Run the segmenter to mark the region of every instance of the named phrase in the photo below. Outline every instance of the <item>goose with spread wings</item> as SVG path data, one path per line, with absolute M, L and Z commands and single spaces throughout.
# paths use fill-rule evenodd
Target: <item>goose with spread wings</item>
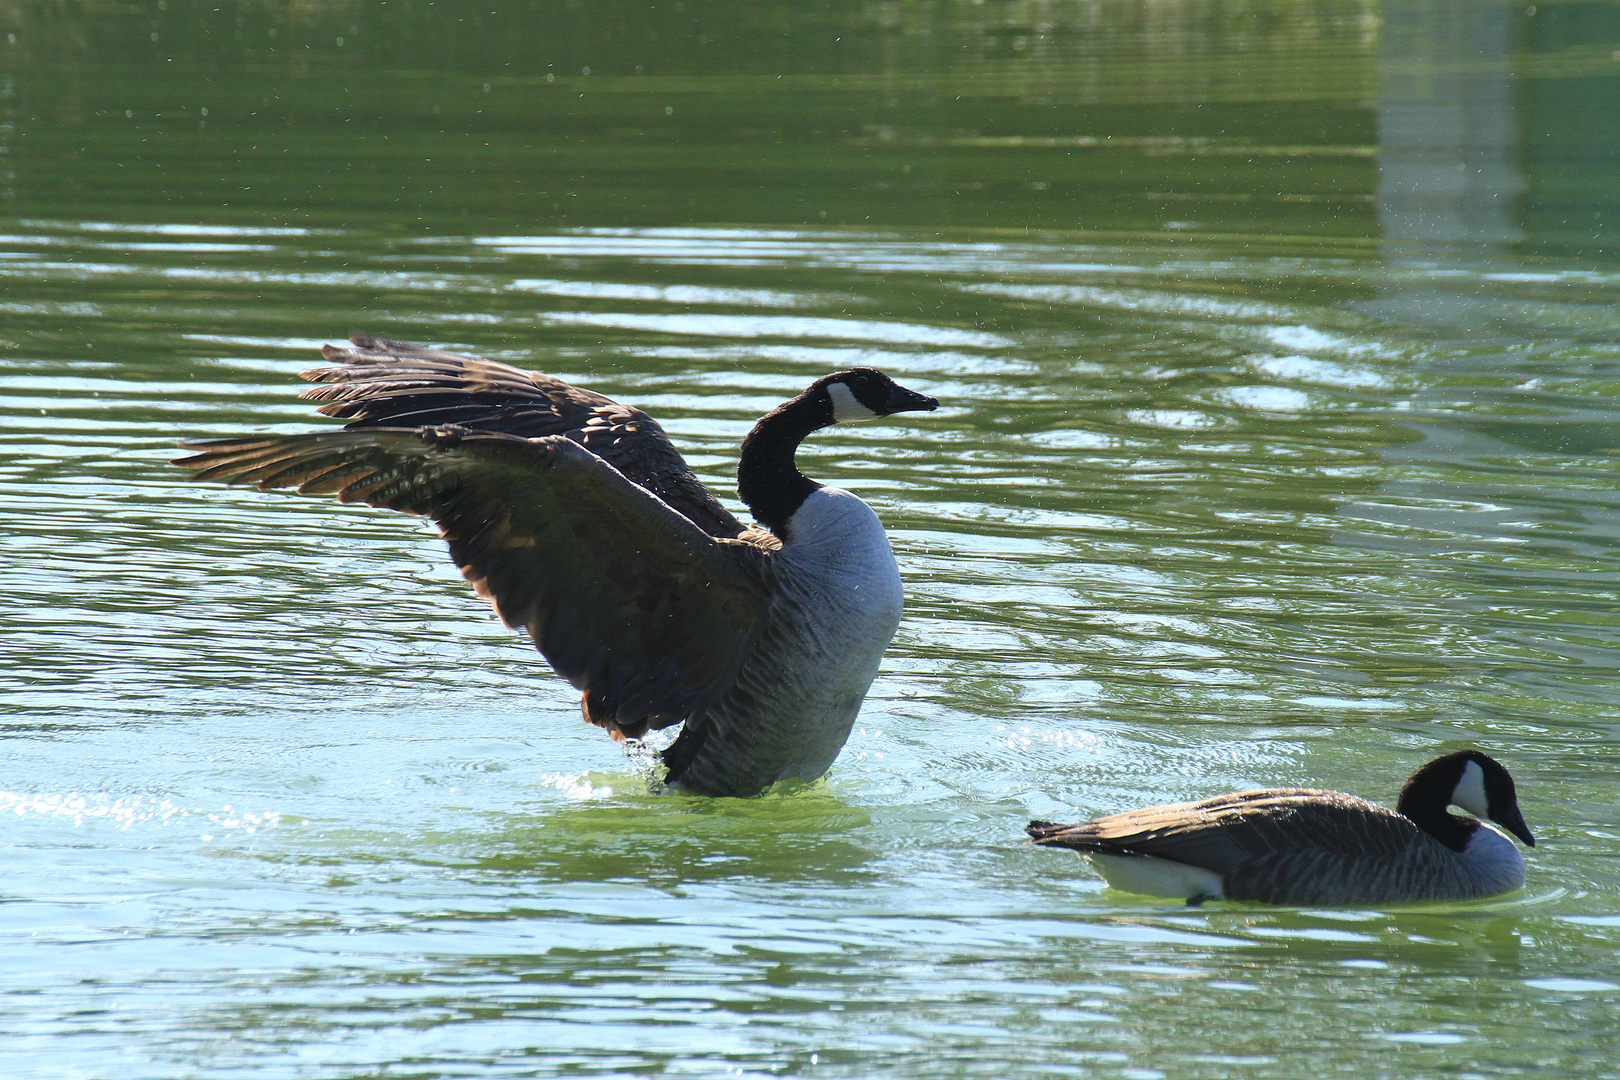
M 698 481 L 659 425 L 646 413 L 554 378 L 485 360 L 355 333 L 349 348 L 325 346 L 327 365 L 304 373 L 322 413 L 350 421 L 344 428 L 306 434 L 222 439 L 183 444 L 195 480 L 283 488 L 427 516 L 437 523 L 457 567 L 509 626 L 524 629 L 556 671 L 581 691 L 583 717 L 621 740 L 684 722 L 679 738 L 663 752 L 666 785 L 700 795 L 751 796 L 787 778 L 816 779 L 826 771 L 844 744 L 901 616 L 902 583 L 885 531 L 873 510 L 851 493 L 810 480 L 794 464 L 802 438 L 829 424 L 937 409 L 937 402 L 865 367 L 828 374 L 760 419 L 742 443 L 737 491 L 760 525 L 746 528 Z
M 1504 766 L 1479 750 L 1464 750 L 1441 756 L 1420 767 L 1407 780 L 1394 811 L 1342 792 L 1311 789 L 1269 789 L 1239 792 L 1196 802 L 1137 809 L 1070 826 L 1035 820 L 1026 829 L 1033 843 L 1070 849 L 1086 857 L 1111 886 L 1129 892 L 1188 900 L 1189 905 L 1221 898 L 1292 905 L 1385 903 L 1481 898 L 1523 887 L 1524 861 L 1512 841 L 1484 821 L 1495 821 L 1529 847 L 1536 843 L 1519 809 L 1514 781 Z M 1466 818 L 1448 812 L 1453 804 L 1475 816 Z

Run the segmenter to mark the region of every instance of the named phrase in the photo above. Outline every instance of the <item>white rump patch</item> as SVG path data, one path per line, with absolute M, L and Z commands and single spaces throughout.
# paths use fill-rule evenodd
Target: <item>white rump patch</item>
M 1453 792 L 1450 802 L 1462 808 L 1481 820 L 1489 818 L 1489 804 L 1485 789 L 1485 780 L 1483 770 L 1477 762 L 1469 760 Z
M 856 399 L 849 387 L 841 382 L 833 382 L 826 385 L 833 404 L 834 422 L 840 423 L 866 421 L 878 418 L 879 414 L 874 412 Z
M 1205 869 L 1167 859 L 1150 856 L 1129 856 L 1087 853 L 1087 857 L 1112 888 L 1137 894 L 1180 899 L 1202 896 L 1209 899 L 1218 899 L 1223 897 L 1223 882 L 1221 876 Z

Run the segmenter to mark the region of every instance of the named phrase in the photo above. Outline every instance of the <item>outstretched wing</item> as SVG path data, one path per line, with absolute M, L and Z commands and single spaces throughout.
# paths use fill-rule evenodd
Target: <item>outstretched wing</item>
M 655 494 L 712 536 L 737 537 L 744 528 L 697 479 L 658 423 L 642 411 L 555 378 L 495 362 L 356 333 L 350 336 L 353 348 L 324 345 L 322 355 L 336 366 L 303 371 L 302 378 L 325 385 L 310 388 L 300 396 L 325 403 L 319 412 L 350 421 L 348 428 L 405 427 L 457 425 L 484 432 L 498 432 L 529 438 L 560 434 L 586 447 L 632 481 Z
M 1418 831 L 1414 824 L 1376 805 L 1343 793 L 1306 789 L 1274 789 L 1233 793 L 1194 803 L 1174 804 L 1135 810 L 1069 826 L 1034 821 L 1027 830 L 1036 843 L 1070 848 L 1085 853 L 1154 855 L 1225 874 L 1250 861 L 1300 857 L 1347 859 L 1394 859 L 1410 849 Z
M 214 440 L 184 446 L 198 452 L 175 463 L 196 470 L 195 479 L 284 488 L 428 516 L 438 524 L 462 573 L 510 626 L 525 628 L 557 671 L 585 693 L 586 718 L 632 737 L 701 713 L 731 682 L 763 609 L 769 555 L 749 543 L 713 537 L 575 441 L 559 436 L 530 439 L 451 426 L 419 429 L 362 428 L 302 435 Z

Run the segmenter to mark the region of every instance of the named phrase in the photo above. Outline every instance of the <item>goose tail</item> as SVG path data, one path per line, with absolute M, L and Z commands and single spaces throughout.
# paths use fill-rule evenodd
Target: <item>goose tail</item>
M 1039 843 L 1047 840 L 1057 835 L 1069 827 L 1058 823 L 1042 820 L 1032 820 L 1027 826 L 1025 831 L 1031 838 L 1031 842 Z

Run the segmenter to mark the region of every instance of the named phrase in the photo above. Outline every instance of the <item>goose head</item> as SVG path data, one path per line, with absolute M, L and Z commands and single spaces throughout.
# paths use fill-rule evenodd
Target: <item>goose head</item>
M 743 441 L 738 468 L 738 494 L 760 523 L 780 535 L 790 519 L 812 492 L 822 486 L 799 473 L 793 455 L 804 438 L 814 431 L 841 422 L 869 420 L 909 411 L 932 411 L 938 408 L 937 399 L 902 387 L 877 370 L 862 367 L 839 371 L 819 378 L 797 396 L 763 416 Z
M 1507 769 L 1490 756 L 1475 750 L 1464 750 L 1434 759 L 1413 773 L 1404 786 L 1397 811 L 1426 827 L 1424 818 L 1437 812 L 1444 815 L 1446 806 L 1455 805 L 1479 819 L 1495 822 L 1528 846 L 1534 847 L 1535 841 L 1517 803 L 1515 784 Z
M 806 390 L 804 396 L 824 403 L 830 411 L 829 424 L 865 421 L 907 411 L 933 411 L 939 407 L 937 399 L 905 388 L 877 370 L 861 367 L 834 373 L 819 379 Z

